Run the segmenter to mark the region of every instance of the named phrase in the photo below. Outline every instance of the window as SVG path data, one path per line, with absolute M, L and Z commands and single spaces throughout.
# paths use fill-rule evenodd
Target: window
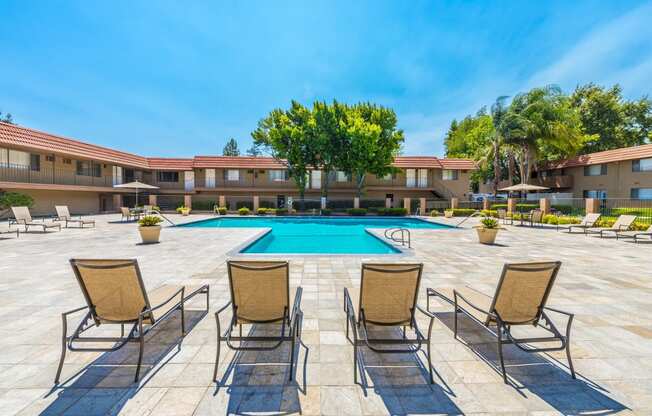
M 315 170 L 311 171 L 311 188 L 314 189 L 320 189 L 321 187 L 321 171 L 319 170 Z
M 64 158 L 63 160 L 63 164 L 72 164 L 72 160 L 68 158 Z
M 633 199 L 639 199 L 652 200 L 652 188 L 632 188 L 630 197 Z
M 122 180 L 123 168 L 119 166 L 114 166 L 112 167 L 112 171 L 113 185 L 123 184 Z
M 230 169 L 225 171 L 225 180 L 228 181 L 239 181 L 239 170 L 235 169 Z
M 55 161 L 55 157 L 52 155 L 46 155 L 46 161 L 49 162 L 53 162 Z
M 269 170 L 268 172 L 269 180 L 272 182 L 280 182 L 287 181 L 288 179 L 288 174 L 287 170 Z
M 7 149 L 2 153 L 7 154 L 0 162 L 4 166 L 12 167 L 13 168 L 26 169 L 30 167 L 31 163 L 31 157 L 30 153 Z
M 652 171 L 652 158 L 648 158 L 644 159 L 636 160 L 632 161 L 632 171 L 635 172 L 645 172 Z
M 337 171 L 336 176 L 336 181 L 339 182 L 347 182 L 349 181 L 349 177 L 346 172 L 342 171 Z
M 88 176 L 101 177 L 101 165 L 90 161 L 77 161 L 76 168 L 76 174 L 82 176 Z
M 33 171 L 40 171 L 40 155 L 36 154 L 30 154 L 30 169 Z
M 458 180 L 458 170 L 444 169 L 442 171 L 442 180 Z
M 605 164 L 598 164 L 594 165 L 584 166 L 584 176 L 597 176 L 606 175 L 607 173 L 607 165 Z
M 179 172 L 169 171 L 158 171 L 157 174 L 157 178 L 158 182 L 166 182 L 171 183 L 178 182 L 179 180 Z
M 607 192 L 604 190 L 584 190 L 583 193 L 583 197 L 586 198 L 606 199 L 607 197 Z
M 426 188 L 428 185 L 428 170 L 426 169 L 419 169 L 418 172 L 418 187 L 422 188 Z
M 409 187 L 415 187 L 416 185 L 416 170 L 414 169 L 407 169 L 406 172 L 406 186 Z
M 215 188 L 216 182 L 216 177 L 215 173 L 216 173 L 215 169 L 206 169 L 205 172 L 205 186 L 208 188 Z

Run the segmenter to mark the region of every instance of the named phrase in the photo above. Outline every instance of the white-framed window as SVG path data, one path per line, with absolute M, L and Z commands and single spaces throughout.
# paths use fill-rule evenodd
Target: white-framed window
M 184 174 L 184 189 L 187 191 L 191 191 L 194 189 L 195 185 L 195 178 L 194 171 L 185 171 Z
M 7 167 L 27 169 L 31 166 L 31 158 L 30 153 L 9 149 L 0 149 L 0 166 Z
M 409 187 L 416 187 L 416 170 L 414 169 L 406 169 L 406 186 Z
M 645 172 L 652 171 L 652 158 L 648 158 L 644 159 L 634 160 L 632 162 L 632 171 L 635 172 Z
M 268 170 L 269 180 L 272 182 L 283 182 L 288 180 L 288 171 L 286 170 Z
M 215 188 L 216 184 L 216 173 L 215 169 L 205 169 L 205 187 L 210 188 Z
M 607 165 L 605 164 L 594 164 L 596 165 L 592 165 L 586 166 L 584 168 L 584 176 L 598 176 L 607 175 Z
M 600 189 L 596 190 L 584 190 L 583 192 L 583 196 L 584 198 L 605 199 L 607 198 L 607 194 L 606 190 L 603 190 Z
M 428 170 L 426 169 L 419 169 L 418 172 L 418 187 L 423 188 L 424 188 L 428 187 Z
M 442 180 L 457 180 L 458 178 L 458 170 L 448 169 L 443 169 L 442 172 Z
M 179 172 L 173 171 L 157 171 L 157 182 L 174 183 L 178 182 L 179 180 Z
M 336 174 L 336 181 L 339 182 L 347 182 L 349 181 L 349 177 L 346 172 L 342 171 L 337 171 Z
M 652 188 L 631 188 L 630 195 L 631 199 L 639 199 L 652 200 Z
M 228 169 L 225 173 L 225 179 L 228 181 L 239 181 L 239 170 L 235 169 Z
M 112 173 L 113 185 L 118 185 L 123 183 L 123 174 L 122 170 L 123 170 L 121 166 L 113 166 L 112 169 Z
M 321 187 L 321 173 L 323 173 L 319 170 L 314 170 L 312 171 L 311 172 L 311 188 L 314 189 L 320 189 Z

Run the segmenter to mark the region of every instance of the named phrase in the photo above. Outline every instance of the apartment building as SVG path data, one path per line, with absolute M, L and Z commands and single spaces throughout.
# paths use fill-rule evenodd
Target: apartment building
M 572 193 L 574 198 L 598 198 L 602 199 L 613 198 L 652 199 L 652 144 L 617 149 L 583 155 L 568 159 L 550 163 L 542 170 L 535 174 L 532 183 L 548 187 L 555 192 Z
M 156 190 L 140 194 L 138 203 L 154 203 L 165 209 L 172 209 L 182 204 L 195 206 L 200 209 L 223 203 L 231 208 L 249 204 L 255 198 L 260 206 L 284 207 L 291 198 L 299 198 L 295 184 L 282 163 L 271 158 L 257 157 L 196 156 L 192 158 L 151 158 L 111 149 L 15 125 L 0 123 L 0 192 L 20 191 L 35 198 L 34 214 L 52 214 L 55 204 L 68 204 L 72 212 L 80 214 L 116 211 L 121 206 L 132 206 L 137 203 L 134 191 L 113 186 L 136 180 L 156 186 Z M 465 199 L 470 191 L 470 173 L 476 167 L 471 160 L 428 157 L 397 157 L 394 163 L 398 173 L 381 177 L 367 175 L 361 204 L 390 200 L 393 206 L 403 206 L 404 198 L 434 200 L 456 198 Z M 328 201 L 352 201 L 356 193 L 355 183 L 346 173 L 311 170 L 305 198 L 318 201 L 327 185 Z

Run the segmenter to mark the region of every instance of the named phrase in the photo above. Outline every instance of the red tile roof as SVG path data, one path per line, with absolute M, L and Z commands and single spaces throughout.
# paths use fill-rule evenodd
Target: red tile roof
M 583 166 L 620 161 L 640 159 L 652 157 L 652 143 L 644 145 L 622 148 L 582 155 L 572 158 L 554 162 L 550 162 L 546 167 L 548 169 L 558 169 L 562 168 Z
M 269 169 L 283 169 L 284 165 L 272 158 L 266 157 L 194 156 L 194 158 L 162 158 L 154 157 L 148 158 L 66 138 L 15 125 L 0 122 L 0 144 L 8 145 L 50 153 L 57 153 L 83 159 L 91 159 L 121 165 L 145 169 L 166 170 L 191 170 L 195 168 L 246 168 Z M 459 159 L 442 159 L 432 156 L 398 156 L 393 165 L 399 168 L 434 168 L 457 169 L 476 169 L 475 163 L 471 160 Z

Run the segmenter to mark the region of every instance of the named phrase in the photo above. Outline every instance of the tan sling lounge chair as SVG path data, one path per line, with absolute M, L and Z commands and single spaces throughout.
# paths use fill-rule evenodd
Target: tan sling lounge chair
M 55 206 L 56 212 L 57 212 L 57 216 L 56 220 L 65 222 L 65 228 L 68 228 L 68 223 L 78 224 L 81 229 L 86 225 L 91 225 L 95 228 L 95 221 L 90 219 L 82 219 L 81 217 L 73 218 L 70 213 L 68 206 L 64 205 L 65 206 Z
M 300 308 L 302 291 L 301 286 L 296 289 L 294 300 L 290 303 L 289 272 L 289 263 L 284 261 L 228 261 L 227 265 L 231 299 L 228 303 L 221 307 L 215 314 L 217 326 L 217 350 L 213 378 L 217 382 L 221 341 L 225 341 L 228 347 L 237 351 L 260 351 L 273 350 L 279 347 L 286 341 L 291 343 L 289 380 L 293 379 L 295 344 L 300 340 L 302 312 Z M 242 336 L 242 324 L 280 324 L 281 330 L 279 336 Z M 232 311 L 232 316 L 227 329 L 222 334 L 219 315 L 230 307 Z M 245 345 L 245 342 L 272 342 L 275 344 L 265 346 Z M 233 330 L 239 325 L 239 335 L 234 335 Z M 234 341 L 239 343 L 235 346 Z
M 178 309 L 181 314 L 181 333 L 185 336 L 185 322 L 184 303 L 194 296 L 201 293 L 206 295 L 206 313 L 208 312 L 209 286 L 182 286 L 164 285 L 152 291 L 146 291 L 137 261 L 133 259 L 102 260 L 98 259 L 86 260 L 71 258 L 70 262 L 87 305 L 62 314 L 63 328 L 61 357 L 54 382 L 58 384 L 67 349 L 68 351 L 82 351 L 107 352 L 118 350 L 130 342 L 138 342 L 140 347 L 135 378 L 138 381 L 144 348 L 144 338 L 148 332 L 170 317 Z M 103 325 L 121 325 L 120 337 L 102 337 L 84 336 L 85 332 Z M 87 311 L 71 336 L 67 332 L 67 315 L 85 310 Z M 99 343 L 112 343 L 107 347 L 83 347 L 76 345 L 84 342 Z M 125 337 L 124 325 L 133 325 Z
M 134 212 L 127 207 L 121 207 L 120 209 L 122 217 L 121 216 L 121 221 L 126 219 L 128 221 L 139 219 L 140 215 L 139 213 Z
M 361 272 L 361 284 L 359 292 L 344 288 L 344 310 L 347 316 L 346 337 L 354 346 L 354 382 L 358 383 L 358 360 L 363 357 L 359 353 L 359 347 L 365 346 L 377 353 L 417 353 L 421 348 L 422 344 L 426 344 L 430 383 L 434 382 L 430 355 L 430 341 L 434 315 L 417 305 L 417 299 L 423 264 L 363 264 Z M 369 336 L 368 325 L 403 328 L 402 338 L 373 338 Z M 417 309 L 430 318 L 427 336 L 419 330 L 415 317 Z M 413 329 L 415 335 L 412 339 L 406 337 L 406 327 Z M 364 364 L 360 369 L 364 373 Z M 353 335 L 353 339 L 350 338 L 350 331 Z
M 543 226 L 543 211 L 538 209 L 536 209 L 531 211 L 528 221 L 529 225 L 533 227 L 536 225 Z
M 620 215 L 614 223 L 610 228 L 591 228 L 585 230 L 587 234 L 598 234 L 602 238 L 608 234 L 612 234 L 618 238 L 618 232 L 628 231 L 636 219 L 637 217 L 634 215 Z
M 601 214 L 597 213 L 590 213 L 585 216 L 582 220 L 580 224 L 560 225 L 557 228 L 566 229 L 569 233 L 573 233 L 573 229 L 580 229 L 585 235 L 588 228 L 593 228 L 601 216 Z
M 507 224 L 507 220 L 508 222 L 509 220 L 510 224 L 513 224 L 513 217 L 512 213 L 504 209 L 499 209 L 498 208 L 497 213 L 499 220 L 502 220 L 503 224 Z
M 57 223 L 34 222 L 29 211 L 28 207 L 24 206 L 19 207 L 11 207 L 14 216 L 14 220 L 16 224 L 20 225 L 24 225 L 26 233 L 29 229 L 29 227 L 37 227 L 41 228 L 44 233 L 49 229 L 57 228 L 60 232 L 61 225 Z
M 571 377 L 576 378 L 571 358 L 569 344 L 570 330 L 574 315 L 569 313 L 547 307 L 546 303 L 562 262 L 543 262 L 536 263 L 505 264 L 494 295 L 490 296 L 469 287 L 436 289 L 427 289 L 428 309 L 431 297 L 438 297 L 454 306 L 454 336 L 457 340 L 458 326 L 458 314 L 463 313 L 482 326 L 497 338 L 498 350 L 503 378 L 507 382 L 503 353 L 503 344 L 513 344 L 525 352 L 566 351 Z M 511 334 L 512 327 L 524 325 L 536 326 L 547 331 L 551 336 L 531 338 L 516 338 Z M 568 316 L 565 334 L 561 335 L 546 312 L 554 312 Z M 558 346 L 545 346 L 538 348 L 532 344 L 558 342 Z
M 638 242 L 638 238 L 647 237 L 652 241 L 652 225 L 650 225 L 646 231 L 616 231 L 616 238 L 632 238 L 636 244 Z

